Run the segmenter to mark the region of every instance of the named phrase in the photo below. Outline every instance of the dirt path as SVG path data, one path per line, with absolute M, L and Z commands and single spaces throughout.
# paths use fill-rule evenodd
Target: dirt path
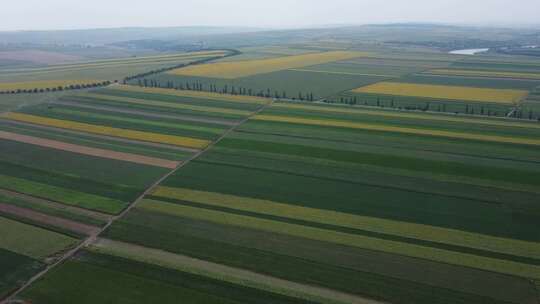
M 334 303 L 379 304 L 383 303 L 376 301 L 324 288 L 297 283 L 276 278 L 241 269 L 230 267 L 188 257 L 169 253 L 163 251 L 150 249 L 130 244 L 125 244 L 139 253 L 143 252 L 142 257 L 147 253 L 151 253 L 165 260 L 171 260 L 178 265 L 195 266 L 202 270 L 215 273 L 221 273 L 227 275 L 228 277 L 233 276 L 239 283 L 250 280 L 257 284 L 257 283 L 272 287 L 276 290 L 288 290 L 298 295 L 310 295 L 316 298 L 323 298 Z M 163 176 L 152 185 L 120 214 L 111 218 L 104 227 L 93 233 L 81 243 L 71 250 L 65 253 L 55 262 L 29 280 L 9 297 L 0 303 L 1 304 L 16 303 L 11 301 L 16 299 L 18 295 L 37 280 L 44 276 L 52 269 L 68 260 L 80 250 L 93 245 L 98 246 L 103 245 L 106 241 L 99 239 L 99 235 L 103 232 L 117 220 L 123 217 L 148 195 L 152 193 L 164 180 L 210 149 L 238 127 L 271 105 L 272 103 L 261 106 L 258 110 L 252 113 L 223 133 L 217 140 L 213 142 L 204 149 L 191 156 L 188 160 L 180 164 L 173 170 Z
M 0 139 L 4 139 L 49 148 L 76 153 L 91 156 L 135 163 L 159 167 L 173 169 L 177 167 L 180 162 L 167 160 L 151 157 L 134 154 L 89 147 L 66 143 L 58 141 L 23 135 L 15 133 L 0 131 Z
M 286 295 L 294 295 L 298 297 L 325 300 L 332 302 L 359 304 L 379 304 L 383 302 L 376 301 L 351 294 L 341 292 L 321 287 L 298 283 L 242 269 L 206 261 L 157 249 L 154 249 L 132 244 L 104 239 L 98 239 L 91 247 L 95 247 L 97 251 L 125 257 L 139 261 L 182 271 L 215 278 L 219 278 L 234 283 L 241 283 L 248 286 L 261 289 L 276 291 Z
M 0 189 L 0 194 L 20 199 L 29 202 L 29 203 L 45 205 L 58 210 L 64 210 L 68 212 L 85 216 L 95 219 L 103 221 L 107 221 L 112 217 L 110 215 L 73 206 L 70 206 L 40 198 L 35 197 L 20 193 L 2 189 Z
M 179 151 L 186 152 L 194 153 L 200 150 L 194 149 L 169 145 L 135 140 L 115 137 L 104 135 L 86 133 L 78 131 L 70 130 L 47 126 L 40 125 L 17 121 L 9 120 L 4 120 L 2 121 L 14 125 L 25 126 L 29 126 L 37 129 L 54 131 L 59 132 L 76 135 L 79 135 L 100 140 L 104 139 L 114 141 L 121 143 L 134 144 L 151 147 L 162 148 Z M 0 120 L 2 120 L 1 116 Z
M 28 219 L 36 222 L 61 228 L 78 233 L 82 234 L 87 235 L 95 234 L 100 228 L 57 217 L 52 216 L 44 214 L 28 209 L 18 207 L 6 204 L 0 202 L 0 212 L 6 213 L 12 215 L 22 218 Z
M 134 110 L 122 109 L 114 107 L 108 106 L 98 106 L 83 104 L 76 101 L 68 102 L 55 101 L 51 104 L 70 106 L 87 109 L 102 110 L 119 113 L 140 115 L 143 116 L 157 118 L 172 119 L 180 121 L 198 122 L 216 124 L 227 126 L 233 126 L 237 124 L 237 122 L 225 120 L 216 119 L 202 118 L 177 114 L 179 115 L 174 115 L 151 113 L 140 110 Z
M 138 197 L 138 198 L 119 214 L 110 218 L 105 226 L 93 233 L 86 239 L 78 245 L 57 258 L 57 260 L 49 265 L 43 270 L 34 276 L 18 289 L 9 296 L 0 302 L 2 304 L 16 303 L 16 297 L 23 291 L 36 281 L 40 279 L 52 269 L 62 264 L 76 254 L 80 250 L 90 245 L 95 242 L 100 234 L 102 233 L 117 220 L 123 217 L 142 200 L 143 200 L 145 196 L 151 194 L 160 183 L 193 160 L 197 158 L 202 154 L 210 149 L 230 133 L 234 131 L 237 127 L 249 120 L 253 116 L 258 114 L 272 103 L 262 105 L 258 110 L 252 113 L 226 131 L 216 140 L 203 149 L 194 154 L 188 159 L 169 172 L 147 188 L 145 192 Z

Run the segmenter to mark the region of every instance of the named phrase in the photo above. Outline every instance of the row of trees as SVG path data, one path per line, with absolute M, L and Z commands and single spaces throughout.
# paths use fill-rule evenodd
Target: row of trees
M 427 111 L 459 114 L 459 111 L 447 111 L 447 105 L 444 103 L 433 103 L 427 102 L 423 104 L 413 105 L 409 104 L 405 105 L 401 105 L 393 98 L 386 100 L 382 100 L 379 96 L 371 100 L 365 99 L 360 101 L 357 96 L 352 96 L 350 97 L 341 97 L 337 100 L 329 99 L 324 99 L 323 102 L 331 104 L 335 103 L 340 104 L 356 105 L 373 106 L 383 108 L 388 107 L 398 109 L 416 111 Z M 470 115 L 499 116 L 503 116 L 505 112 L 496 111 L 483 105 L 474 106 L 469 104 L 465 104 L 462 113 Z M 533 110 L 524 111 L 518 108 L 512 110 L 508 116 L 513 118 L 535 120 L 540 120 L 540 116 L 536 115 Z
M 23 89 L 15 89 L 4 91 L 0 91 L 0 94 L 18 94 L 39 93 L 52 92 L 72 90 L 77 90 L 84 89 L 101 87 L 110 85 L 112 81 L 104 81 L 102 82 L 77 84 L 73 84 L 64 86 L 59 86 L 43 88 Z
M 109 85 L 113 82 L 109 81 L 102 81 L 104 82 L 91 83 L 75 84 L 64 86 L 59 86 L 43 88 L 19 89 L 12 89 L 8 90 L 0 91 L 0 94 L 8 94 L 41 93 L 83 89 L 100 87 Z M 223 56 L 216 56 L 203 59 L 186 64 L 181 64 L 165 68 L 154 70 L 147 72 L 125 77 L 123 80 L 124 85 L 131 80 L 149 76 L 156 74 L 183 67 L 194 64 L 200 64 L 208 62 L 213 60 L 236 55 L 241 54 L 238 50 L 234 50 L 224 50 L 229 52 Z M 112 81 L 117 84 L 118 80 L 117 80 Z
M 284 91 L 280 92 L 270 89 L 255 91 L 251 88 L 247 88 L 227 85 L 220 87 L 214 84 L 205 84 L 198 81 L 192 82 L 183 82 L 179 83 L 169 80 L 163 83 L 155 79 L 150 79 L 145 78 L 137 80 L 137 84 L 141 87 L 147 87 L 164 88 L 180 90 L 201 91 L 212 92 L 220 94 L 237 95 L 253 96 L 295 101 L 305 101 L 314 102 L 315 98 L 312 92 L 306 93 L 300 92 L 295 96 L 290 96 Z M 358 96 L 352 96 L 350 97 L 341 97 L 337 100 L 331 99 L 324 99 L 320 100 L 324 103 L 372 106 L 383 108 L 387 107 L 404 110 L 415 111 L 428 111 L 459 114 L 459 111 L 451 112 L 447 110 L 447 105 L 443 103 L 435 103 L 427 102 L 423 104 L 413 105 L 410 104 L 402 105 L 393 98 L 388 100 L 384 100 L 379 97 L 371 100 L 366 99 L 360 100 Z M 489 109 L 482 105 L 476 107 L 466 104 L 463 109 L 462 113 L 472 115 L 499 116 L 503 113 Z M 533 120 L 535 116 L 532 110 L 527 113 L 523 113 L 523 111 L 515 111 L 510 117 L 523 119 L 526 118 Z
M 314 96 L 312 92 L 304 93 L 306 92 L 300 92 L 295 96 L 289 96 L 286 91 L 279 91 L 268 88 L 265 90 L 260 90 L 256 91 L 251 88 L 226 85 L 219 87 L 215 84 L 204 84 L 199 81 L 191 82 L 187 81 L 178 83 L 170 80 L 163 82 L 153 79 L 142 78 L 137 80 L 137 85 L 141 87 L 146 87 L 163 88 L 180 90 L 201 91 L 232 95 L 255 96 L 269 98 L 294 100 L 309 101 L 315 101 Z
M 188 63 L 184 63 L 158 69 L 125 77 L 123 81 L 124 84 L 135 79 L 139 79 L 157 74 L 192 65 L 202 64 L 218 59 L 234 56 L 241 54 L 241 52 L 237 50 L 231 49 L 226 49 L 227 53 L 223 56 L 218 56 L 210 57 L 198 60 Z

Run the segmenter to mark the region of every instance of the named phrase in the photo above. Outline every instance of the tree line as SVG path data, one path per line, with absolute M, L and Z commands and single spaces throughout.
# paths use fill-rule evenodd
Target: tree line
M 173 66 L 152 70 L 145 72 L 125 77 L 122 82 L 125 84 L 130 81 L 138 79 L 169 71 L 185 67 L 192 65 L 203 64 L 215 60 L 228 57 L 235 56 L 241 54 L 241 52 L 237 50 L 233 49 L 225 49 L 228 53 L 223 56 L 218 56 L 210 57 L 194 61 L 189 63 L 185 63 L 179 64 Z M 204 51 L 211 51 L 210 49 Z
M 286 91 L 273 90 L 269 88 L 262 90 L 253 90 L 252 88 L 248 88 L 231 85 L 224 85 L 220 87 L 215 84 L 204 84 L 199 81 L 191 82 L 188 81 L 184 82 L 177 82 L 170 80 L 163 82 L 155 79 L 139 78 L 136 83 L 139 87 L 162 88 L 179 90 L 198 91 L 203 91 L 221 94 L 251 96 L 287 100 L 316 101 L 313 92 L 298 92 L 297 95 L 290 96 Z
M 19 94 L 40 93 L 53 92 L 73 90 L 77 90 L 84 89 L 101 87 L 110 85 L 112 81 L 104 81 L 102 82 L 88 83 L 78 84 L 74 84 L 63 86 L 58 86 L 43 88 L 21 89 L 13 89 L 2 91 L 0 91 L 0 94 Z
M 460 114 L 488 116 L 492 116 L 507 117 L 519 119 L 537 120 L 540 121 L 540 117 L 532 110 L 525 111 L 520 108 L 513 108 L 510 112 L 493 110 L 484 105 L 475 105 L 465 104 L 462 109 L 462 111 L 449 111 L 446 104 L 437 102 L 434 103 L 430 102 L 414 105 L 403 105 L 393 98 L 385 100 L 378 96 L 373 98 L 372 100 L 365 99 L 361 100 L 356 96 L 342 96 L 337 99 L 323 99 L 322 102 L 332 104 L 360 105 L 383 108 L 389 108 L 412 111 L 426 111 L 446 113 L 456 114 Z

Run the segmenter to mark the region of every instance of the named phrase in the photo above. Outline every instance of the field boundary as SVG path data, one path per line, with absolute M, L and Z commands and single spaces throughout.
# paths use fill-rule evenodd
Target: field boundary
M 130 204 L 119 214 L 110 218 L 105 225 L 93 233 L 78 245 L 62 254 L 56 261 L 48 265 L 40 272 L 35 275 L 14 291 L 4 299 L 0 301 L 0 304 L 13 304 L 18 303 L 16 297 L 20 294 L 27 288 L 35 282 L 40 279 L 50 271 L 66 262 L 68 260 L 81 250 L 91 245 L 97 241 L 99 236 L 117 220 L 123 217 L 148 195 L 152 193 L 164 180 L 210 149 L 238 127 L 249 120 L 252 117 L 258 114 L 271 105 L 272 101 L 267 104 L 264 104 L 258 109 L 247 116 L 235 125 L 228 129 L 217 139 L 205 147 L 194 154 L 168 173 L 164 175 L 150 186 L 136 199 Z
M 326 303 L 339 304 L 343 303 L 360 304 L 379 304 L 386 303 L 377 300 L 373 300 L 356 295 L 342 292 L 322 287 L 299 283 L 262 274 L 248 270 L 207 261 L 161 250 L 123 242 L 100 238 L 93 244 L 91 249 L 97 252 L 126 258 L 141 262 L 157 265 L 163 267 L 177 270 L 207 277 L 214 278 L 258 289 L 267 290 L 276 293 L 297 298 L 319 301 Z
M 138 164 L 164 168 L 173 169 L 177 166 L 179 162 L 130 153 L 120 152 L 98 148 L 91 147 L 67 143 L 59 141 L 24 135 L 8 132 L 0 131 L 0 139 L 17 142 L 57 150 L 106 159 L 116 160 Z

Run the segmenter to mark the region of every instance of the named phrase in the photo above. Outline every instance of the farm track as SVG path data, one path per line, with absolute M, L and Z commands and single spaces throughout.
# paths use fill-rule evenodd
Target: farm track
M 57 259 L 31 278 L 9 296 L 1 301 L 0 304 L 9 304 L 20 303 L 15 299 L 19 294 L 50 271 L 68 260 L 81 250 L 89 246 L 97 241 L 99 236 L 117 220 L 123 217 L 148 195 L 152 193 L 164 180 L 210 149 L 238 127 L 247 121 L 252 117 L 258 114 L 273 103 L 263 104 L 258 110 L 253 112 L 235 125 L 230 128 L 221 135 L 218 139 L 214 141 L 182 163 L 151 185 L 134 201 L 129 205 L 119 214 L 108 219 L 107 223 L 98 230 L 91 234 L 86 239 L 76 246 L 65 252 L 60 256 Z
M 23 126 L 27 126 L 40 129 L 66 133 L 75 135 L 79 135 L 94 138 L 98 140 L 103 139 L 116 141 L 122 143 L 143 145 L 146 146 L 159 148 L 163 148 L 185 152 L 189 152 L 193 153 L 198 151 L 197 149 L 193 149 L 184 147 L 181 147 L 164 144 L 142 141 L 135 140 L 104 135 L 88 133 L 54 127 L 46 126 L 30 123 L 17 121 L 7 120 L 2 120 L 0 115 L 0 121 L 15 125 Z
M 0 194 L 12 197 L 19 198 L 23 200 L 38 204 L 52 207 L 56 209 L 63 210 L 77 214 L 87 216 L 99 220 L 107 221 L 112 217 L 106 214 L 93 211 L 72 206 L 65 205 L 61 203 L 51 201 L 20 193 L 2 189 L 0 189 Z
M 118 251 L 129 256 L 143 257 L 142 260 L 146 259 L 155 261 L 180 270 L 191 270 L 196 273 L 200 273 L 207 274 L 211 276 L 231 278 L 236 281 L 247 282 L 253 283 L 259 286 L 266 286 L 283 291 L 287 291 L 299 294 L 307 295 L 317 298 L 328 299 L 339 302 L 355 304 L 380 304 L 381 302 L 365 298 L 355 295 L 341 292 L 321 287 L 298 283 L 242 269 L 206 261 L 182 255 L 167 252 L 162 250 L 100 238 L 96 241 L 95 245 L 98 251 L 102 248 L 107 252 L 108 248 L 112 248 L 112 251 Z
M 43 147 L 91 156 L 108 159 L 123 161 L 145 165 L 160 167 L 164 168 L 173 169 L 178 166 L 179 162 L 166 160 L 157 158 L 128 153 L 89 147 L 66 143 L 58 141 L 45 139 L 8 132 L 0 131 L 0 139 L 4 139 Z
M 147 112 L 138 110 L 129 110 L 112 107 L 104 106 L 96 106 L 83 104 L 76 102 L 65 102 L 58 101 L 51 103 L 54 105 L 58 105 L 71 106 L 86 109 L 101 110 L 119 113 L 128 114 L 132 114 L 156 118 L 172 119 L 180 121 L 197 122 L 216 124 L 224 125 L 229 126 L 233 126 L 237 124 L 237 122 L 217 119 L 199 118 L 191 116 L 183 115 L 172 115 L 152 113 Z
M 95 226 L 91 226 L 73 221 L 52 216 L 44 214 L 35 211 L 6 204 L 0 202 L 0 213 L 4 213 L 44 224 L 66 229 L 67 230 L 86 235 L 91 235 L 97 233 L 100 228 Z

